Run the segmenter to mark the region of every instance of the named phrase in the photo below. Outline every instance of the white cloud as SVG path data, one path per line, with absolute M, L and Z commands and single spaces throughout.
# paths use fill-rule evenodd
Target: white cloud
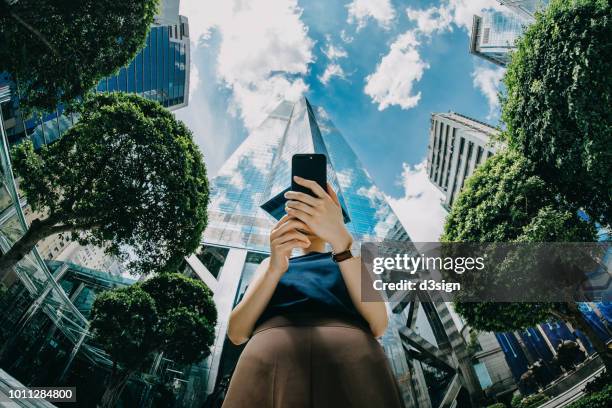
M 296 99 L 308 89 L 302 77 L 308 73 L 308 66 L 313 60 L 312 50 L 314 43 L 309 37 L 306 27 L 301 20 L 301 10 L 297 4 L 297 0 L 281 0 L 274 2 L 263 0 L 238 0 L 210 3 L 203 3 L 198 0 L 183 0 L 181 11 L 189 17 L 191 38 L 196 42 L 208 39 L 212 29 L 217 29 L 221 37 L 217 59 L 217 80 L 232 91 L 232 98 L 230 112 L 241 117 L 246 127 L 250 129 L 260 124 L 269 111 L 282 99 Z
M 383 57 L 377 66 L 375 72 L 367 76 L 364 92 L 371 97 L 381 111 L 392 105 L 398 105 L 403 109 L 409 109 L 415 107 L 419 101 L 422 93 L 413 93 L 414 83 L 419 81 L 429 65 L 423 61 L 417 49 L 419 45 L 415 32 L 409 31 L 399 36 L 391 45 L 389 53 Z
M 323 74 L 318 76 L 318 79 L 326 86 L 334 76 L 345 80 L 346 76 L 344 70 L 337 60 L 347 57 L 347 52 L 340 46 L 334 45 L 331 40 L 331 36 L 327 35 L 326 38 L 326 46 L 321 51 L 327 58 L 329 62 L 324 71 Z
M 387 197 L 387 200 L 402 223 L 412 240 L 416 242 L 437 242 L 443 231 L 443 226 L 446 213 L 442 206 L 444 196 L 428 179 L 426 168 L 426 159 L 414 166 L 404 163 L 400 182 L 404 188 L 404 196 L 399 198 Z
M 484 10 L 491 9 L 508 11 L 495 0 L 449 0 L 444 4 L 437 7 L 434 6 L 426 9 L 419 10 L 408 7 L 406 11 L 408 18 L 416 23 L 419 31 L 424 34 L 430 34 L 436 32 L 441 32 L 452 29 L 451 23 L 470 32 L 474 15 L 479 15 Z
M 452 13 L 453 21 L 458 27 L 463 28 L 469 31 L 472 25 L 473 16 L 480 14 L 484 9 L 506 10 L 498 1 L 492 0 L 449 0 L 449 4 L 450 12 Z
M 422 41 L 426 41 L 434 34 L 452 30 L 453 24 L 469 30 L 471 26 L 473 15 L 479 13 L 484 9 L 500 9 L 500 5 L 493 0 L 450 0 L 438 7 L 434 6 L 426 9 L 414 9 L 409 7 L 405 9 L 408 19 L 415 23 L 415 27 L 398 36 L 387 54 L 383 56 L 374 73 L 369 75 L 366 79 L 365 93 L 371 97 L 374 102 L 378 103 L 378 109 L 383 110 L 392 105 L 397 105 L 404 109 L 409 109 L 418 105 L 421 95 L 420 91 L 416 95 L 413 91 L 414 86 L 422 77 L 429 64 L 422 59 L 419 50 Z
M 473 82 L 474 87 L 480 90 L 488 100 L 489 112 L 488 119 L 492 119 L 495 115 L 500 105 L 498 94 L 501 81 L 505 72 L 505 69 L 501 67 L 490 67 L 479 65 L 481 66 L 476 66 L 472 74 Z
M 395 11 L 390 1 L 391 0 L 354 0 L 346 6 L 348 10 L 348 14 L 347 23 L 352 24 L 357 23 L 357 30 L 363 28 L 367 23 L 368 19 L 373 19 L 382 27 L 386 29 L 390 28 L 390 24 L 395 16 Z
M 323 74 L 317 78 L 326 86 L 333 77 L 337 77 L 342 79 L 346 79 L 346 75 L 343 69 L 339 64 L 335 63 L 330 63 L 326 68 Z
M 331 37 L 329 35 L 325 37 L 327 41 L 326 47 L 322 51 L 327 58 L 331 60 L 343 58 L 347 57 L 347 52 L 342 47 L 334 45 L 331 41 Z
M 346 33 L 346 30 L 342 29 L 340 33 L 340 37 L 343 42 L 348 44 L 349 43 L 353 42 L 354 39 L 355 38 Z
M 423 34 L 428 35 L 438 31 L 443 31 L 451 28 L 452 17 L 450 11 L 447 7 L 442 6 L 440 7 L 433 7 L 423 10 L 419 10 L 408 8 L 406 10 L 406 14 L 410 20 L 416 22 L 418 31 Z
M 191 101 L 196 90 L 200 87 L 201 81 L 198 66 L 197 65 L 192 58 L 190 61 L 189 82 L 189 98 Z

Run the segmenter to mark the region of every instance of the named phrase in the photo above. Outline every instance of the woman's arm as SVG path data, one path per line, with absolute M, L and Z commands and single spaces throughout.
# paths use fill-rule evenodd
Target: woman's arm
M 287 213 L 305 223 L 311 231 L 330 244 L 334 252 L 339 253 L 351 247 L 352 239 L 344 224 L 341 208 L 337 196 L 329 184 L 326 193 L 316 182 L 295 177 L 297 183 L 312 190 L 318 197 L 313 197 L 307 194 L 292 191 L 285 193 L 285 197 L 290 200 L 287 204 Z M 380 302 L 363 302 L 361 294 L 361 271 L 360 258 L 351 258 L 338 264 L 352 301 L 358 311 L 368 323 L 373 334 L 377 337 L 382 336 L 388 324 L 388 317 L 386 307 L 381 297 Z
M 231 342 L 237 345 L 247 342 L 253 331 L 255 324 L 267 306 L 281 277 L 286 271 L 288 267 L 288 260 L 294 248 L 306 248 L 311 244 L 305 234 L 297 231 L 297 229 L 308 229 L 304 222 L 284 216 L 276 225 L 270 235 L 271 256 L 261 263 L 241 302 L 232 311 L 229 318 L 227 335 Z
M 354 257 L 338 263 L 340 269 L 347 288 L 352 301 L 358 311 L 365 319 L 368 323 L 372 332 L 375 337 L 379 337 L 383 335 L 388 325 L 388 317 L 385 304 L 381 297 L 380 301 L 372 301 L 366 302 L 362 301 L 361 288 L 361 263 L 359 257 Z M 333 252 L 341 252 L 349 246 L 343 247 L 345 248 Z

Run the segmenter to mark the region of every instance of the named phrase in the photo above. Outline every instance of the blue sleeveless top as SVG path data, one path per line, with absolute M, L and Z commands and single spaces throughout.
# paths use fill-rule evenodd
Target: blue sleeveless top
M 365 320 L 356 309 L 351 299 L 338 265 L 333 261 L 329 252 L 325 253 L 314 252 L 289 259 L 289 268 L 281 278 L 266 308 L 259 319 L 256 326 L 272 317 L 280 315 L 303 314 L 322 316 L 345 317 L 352 320 L 356 320 L 368 326 Z

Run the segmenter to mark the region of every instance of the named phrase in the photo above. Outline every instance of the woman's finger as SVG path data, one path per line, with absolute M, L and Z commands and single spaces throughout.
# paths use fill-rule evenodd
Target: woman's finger
M 316 206 L 320 204 L 320 199 L 317 198 L 305 193 L 293 191 L 289 191 L 284 194 L 284 197 L 290 200 L 294 200 L 303 202 L 311 206 Z
M 310 244 L 310 241 L 305 234 L 304 234 L 294 230 L 281 235 L 273 240 L 272 239 L 271 246 L 275 247 L 289 241 L 294 240 L 298 240 L 303 241 Z
M 303 222 L 293 217 L 289 217 L 289 221 L 280 226 L 279 228 L 273 229 L 270 235 L 270 239 L 272 240 L 276 238 L 290 230 L 297 230 L 297 229 L 309 231 L 308 226 Z
M 285 207 L 300 210 L 310 215 L 312 215 L 315 213 L 314 208 L 300 201 L 288 200 Z
M 284 252 L 285 251 L 289 252 L 296 248 L 306 248 L 310 246 L 310 243 L 306 243 L 302 241 L 298 240 L 291 240 L 279 246 L 278 249 L 279 250 Z
M 273 230 L 280 228 L 281 226 L 293 218 L 287 214 L 285 214 L 274 226 L 272 229 Z
M 287 208 L 287 213 L 293 217 L 294 217 L 305 223 L 307 225 L 311 222 L 312 218 L 313 217 L 309 214 L 305 212 L 298 209 L 292 208 Z
M 300 177 L 298 176 L 294 176 L 294 177 L 295 182 L 301 185 L 310 189 L 316 196 L 320 198 L 324 198 L 329 197 L 328 195 L 319 184 L 312 180 L 308 180 Z

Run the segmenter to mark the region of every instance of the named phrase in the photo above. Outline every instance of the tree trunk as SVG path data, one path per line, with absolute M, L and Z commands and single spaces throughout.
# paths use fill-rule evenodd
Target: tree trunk
M 61 228 L 54 227 L 56 220 L 49 218 L 42 220 L 37 219 L 33 221 L 30 227 L 22 237 L 4 254 L 0 258 L 0 282 L 11 272 L 14 266 L 26 255 L 33 249 L 37 242 L 54 233 L 62 232 Z M 64 230 L 70 229 L 67 225 Z
M 612 372 L 612 350 L 609 349 L 606 344 L 597 334 L 584 315 L 579 309 L 577 304 L 574 302 L 568 302 L 567 304 L 569 320 L 576 325 L 576 326 L 589 340 L 595 350 L 599 355 L 603 361 L 608 373 Z
M 114 408 L 116 405 L 124 389 L 127 384 L 130 377 L 134 371 L 130 370 L 120 371 L 114 369 L 111 375 L 106 389 L 99 402 L 98 407 L 103 408 Z

